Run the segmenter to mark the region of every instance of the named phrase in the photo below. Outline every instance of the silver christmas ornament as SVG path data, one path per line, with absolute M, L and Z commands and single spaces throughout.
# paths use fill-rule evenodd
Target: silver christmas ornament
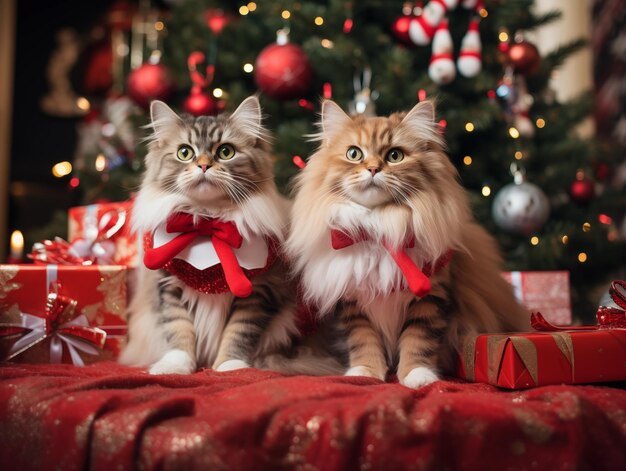
M 507 185 L 498 192 L 494 200 L 492 208 L 492 216 L 499 227 L 508 232 L 521 235 L 528 235 L 541 229 L 549 217 L 550 209 L 548 198 L 539 187 L 531 183 L 524 181 L 521 172 L 516 172 L 515 177 L 515 182 Z

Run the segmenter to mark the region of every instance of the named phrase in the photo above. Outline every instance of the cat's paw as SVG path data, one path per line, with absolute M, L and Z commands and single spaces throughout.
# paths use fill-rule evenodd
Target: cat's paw
M 215 371 L 222 372 L 230 371 L 239 369 L 248 368 L 251 366 L 243 360 L 232 359 L 225 361 L 216 367 L 215 366 Z
M 434 382 L 439 380 L 439 378 L 435 371 L 430 368 L 421 366 L 412 369 L 407 376 L 400 380 L 400 383 L 409 388 L 416 389 Z
M 385 379 L 385 374 L 378 374 L 373 371 L 369 368 L 365 366 L 355 366 L 348 369 L 344 374 L 344 376 L 364 376 L 378 379 L 384 381 Z
M 177 349 L 168 351 L 162 358 L 150 367 L 149 373 L 153 375 L 178 374 L 190 374 L 194 372 L 196 368 L 195 362 L 187 352 Z

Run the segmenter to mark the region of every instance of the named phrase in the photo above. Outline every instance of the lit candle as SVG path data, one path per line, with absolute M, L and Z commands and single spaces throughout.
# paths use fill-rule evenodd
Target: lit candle
M 7 261 L 10 263 L 19 263 L 22 261 L 24 245 L 24 238 L 22 232 L 16 229 L 11 235 L 10 242 L 10 253 L 9 257 Z

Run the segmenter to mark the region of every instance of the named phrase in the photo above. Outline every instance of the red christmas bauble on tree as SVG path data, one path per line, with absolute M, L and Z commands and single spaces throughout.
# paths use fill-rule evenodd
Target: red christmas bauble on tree
M 602 163 L 598 163 L 595 168 L 595 176 L 598 181 L 603 182 L 607 180 L 611 172 L 609 165 L 603 162 Z
M 208 94 L 200 92 L 196 92 L 192 90 L 191 94 L 183 101 L 183 107 L 185 111 L 195 116 L 217 115 L 225 109 L 225 103 L 223 100 L 219 100 Z
M 146 63 L 135 69 L 128 75 L 128 94 L 132 100 L 142 107 L 147 108 L 152 100 L 158 99 L 163 100 L 168 98 L 174 88 L 174 84 L 167 69 L 161 64 L 156 64 Z
M 216 109 L 217 111 L 216 100 L 211 96 L 204 93 L 192 93 L 183 101 L 183 107 L 185 111 L 195 116 L 209 115 L 213 115 L 217 114 Z
M 593 181 L 585 176 L 583 173 L 579 171 L 575 181 L 571 183 L 569 190 L 570 198 L 575 202 L 579 204 L 588 204 L 595 196 L 595 185 Z
M 211 8 L 206 10 L 204 14 L 204 17 L 207 25 L 214 35 L 219 36 L 224 28 L 232 22 L 234 18 L 232 15 L 226 13 L 220 9 L 215 9 Z
M 511 45 L 508 51 L 508 56 L 515 72 L 525 75 L 532 75 L 539 70 L 541 63 L 541 57 L 536 46 L 527 41 L 521 41 Z
M 414 44 L 411 40 L 409 34 L 409 28 L 410 24 L 415 18 L 414 16 L 406 15 L 402 15 L 395 20 L 391 27 L 394 37 L 400 42 L 405 45 L 409 46 L 413 46 Z
M 113 82 L 112 70 L 113 56 L 110 41 L 105 41 L 93 48 L 88 49 L 85 55 L 83 85 L 84 92 L 88 95 L 94 95 L 103 94 L 109 91 Z
M 310 88 L 312 80 L 312 68 L 306 54 L 302 48 L 292 43 L 281 44 L 275 43 L 262 50 L 256 61 L 255 68 L 255 80 L 260 90 L 271 98 L 282 100 L 286 100 L 299 97 L 306 93 Z

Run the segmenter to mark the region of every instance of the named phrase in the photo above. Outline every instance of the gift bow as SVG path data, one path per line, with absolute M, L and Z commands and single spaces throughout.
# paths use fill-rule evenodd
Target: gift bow
M 166 227 L 167 233 L 181 233 L 172 240 L 159 247 L 145 249 L 144 264 L 149 269 L 158 269 L 163 267 L 179 253 L 193 242 L 199 236 L 210 237 L 212 243 L 224 272 L 225 279 L 231 292 L 238 297 L 248 297 L 252 292 L 252 283 L 245 275 L 232 248 L 241 248 L 243 239 L 234 222 L 221 220 L 214 218 L 195 218 L 189 213 L 175 213 L 167 219 Z
M 383 246 L 393 259 L 402 273 L 411 291 L 420 298 L 426 296 L 430 291 L 431 287 L 431 283 L 428 277 L 445 267 L 449 262 L 453 252 L 449 251 L 433 266 L 429 263 L 421 270 L 409 256 L 403 248 L 395 249 L 383 241 Z M 368 234 L 361 230 L 353 236 L 336 229 L 331 229 L 331 242 L 333 249 L 338 250 L 348 247 L 356 243 L 371 240 Z M 414 247 L 414 240 L 410 240 L 404 244 L 405 249 Z
M 85 366 L 78 350 L 95 356 L 100 352 L 94 347 L 103 348 L 106 338 L 106 332 L 96 327 L 91 327 L 85 315 L 74 317 L 77 302 L 69 298 L 59 295 L 55 292 L 49 292 L 44 317 L 37 316 L 26 313 L 21 314 L 22 324 L 6 324 L 0 326 L 0 337 L 20 334 L 24 335 L 12 345 L 8 357 L 4 360 L 9 360 L 24 352 L 45 339 L 50 337 L 50 363 L 61 363 L 64 345 L 68 348 L 74 366 Z
M 593 326 L 557 326 L 550 323 L 539 312 L 531 314 L 531 324 L 534 329 L 541 331 L 592 330 L 622 328 L 626 328 L 626 281 L 617 280 L 612 282 L 609 291 L 610 299 L 614 302 L 617 307 L 609 306 L 600 306 L 596 313 L 597 325 Z
M 87 215 L 85 224 L 84 237 L 76 240 L 71 244 L 72 251 L 80 257 L 90 259 L 95 263 L 102 265 L 112 263 L 116 251 L 115 243 L 110 240 L 124 225 L 126 221 L 126 211 L 122 209 L 118 210 L 111 210 L 104 213 L 96 223 L 96 217 Z M 87 207 L 89 212 L 91 207 Z
M 90 256 L 80 256 L 70 243 L 59 237 L 55 237 L 55 240 L 45 240 L 34 244 L 31 253 L 26 256 L 38 264 L 76 265 L 91 266 L 94 262 L 94 258 Z

